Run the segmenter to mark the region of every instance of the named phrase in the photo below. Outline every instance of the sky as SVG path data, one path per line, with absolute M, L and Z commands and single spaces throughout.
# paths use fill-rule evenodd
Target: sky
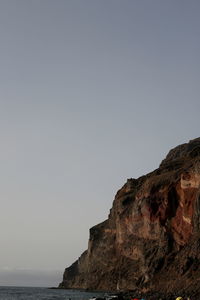
M 87 247 L 89 235 L 89 228 L 107 219 L 115 195 L 128 178 L 136 178 L 156 169 L 171 148 L 200 136 L 199 132 L 200 90 L 200 2 L 196 0 L 150 0 L 0 0 L 0 200 L 1 205 L 0 214 L 0 285 L 30 285 L 57 286 L 61 280 L 64 269 L 76 260 Z

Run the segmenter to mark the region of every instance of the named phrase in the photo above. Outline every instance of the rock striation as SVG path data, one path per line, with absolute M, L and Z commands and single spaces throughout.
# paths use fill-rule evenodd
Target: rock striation
M 115 291 L 135 290 L 143 292 L 171 292 L 176 293 L 180 291 L 190 293 L 200 293 L 200 270 L 199 266 L 200 258 L 200 137 L 187 143 L 172 149 L 157 169 L 150 173 L 137 179 L 128 179 L 124 186 L 117 192 L 107 220 L 91 228 L 88 247 L 78 260 L 65 270 L 62 281 L 58 287 L 62 288 L 74 288 Z

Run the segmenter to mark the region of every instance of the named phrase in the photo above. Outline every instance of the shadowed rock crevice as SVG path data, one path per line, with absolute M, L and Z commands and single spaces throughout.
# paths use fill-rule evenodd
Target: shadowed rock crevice
M 171 220 L 172 218 L 176 216 L 177 209 L 179 205 L 179 201 L 178 196 L 176 190 L 177 189 L 173 186 L 169 189 L 168 194 L 168 202 L 167 215 L 167 219 Z

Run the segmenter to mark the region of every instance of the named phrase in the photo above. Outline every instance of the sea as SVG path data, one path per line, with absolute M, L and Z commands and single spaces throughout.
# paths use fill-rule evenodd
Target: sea
M 92 298 L 93 297 L 103 297 L 105 293 L 99 292 L 90 292 L 75 290 L 53 289 L 44 288 L 40 287 L 12 287 L 8 286 L 10 287 L 0 287 L 0 300 L 54 300 L 87 300 Z

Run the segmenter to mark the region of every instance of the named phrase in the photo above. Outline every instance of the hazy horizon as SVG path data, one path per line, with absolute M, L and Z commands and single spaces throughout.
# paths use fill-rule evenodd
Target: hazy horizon
M 0 269 L 1 286 L 15 286 L 32 287 L 30 286 L 39 287 L 57 287 L 58 285 L 62 280 L 62 271 L 64 270 L 46 270 L 40 271 L 42 270 L 20 269 L 9 269 L 1 270 Z
M 1 140 L 0 163 L 1 190 L 0 235 L 1 245 L 0 268 L 0 285 L 22 284 L 28 279 L 28 285 L 34 285 L 38 278 L 41 286 L 58 284 L 65 268 L 75 261 L 87 247 L 90 227 L 105 220 L 109 213 L 115 195 L 128 178 L 137 178 L 157 168 L 170 149 L 199 136 L 200 86 L 200 40 L 199 36 L 200 20 L 199 16 L 200 2 L 196 0 L 141 1 L 123 0 L 103 0 L 99 1 L 87 0 L 42 0 L 0 0 L 0 39 L 1 43 L 0 62 L 0 136 Z M 34 273 L 42 275 L 35 280 Z

